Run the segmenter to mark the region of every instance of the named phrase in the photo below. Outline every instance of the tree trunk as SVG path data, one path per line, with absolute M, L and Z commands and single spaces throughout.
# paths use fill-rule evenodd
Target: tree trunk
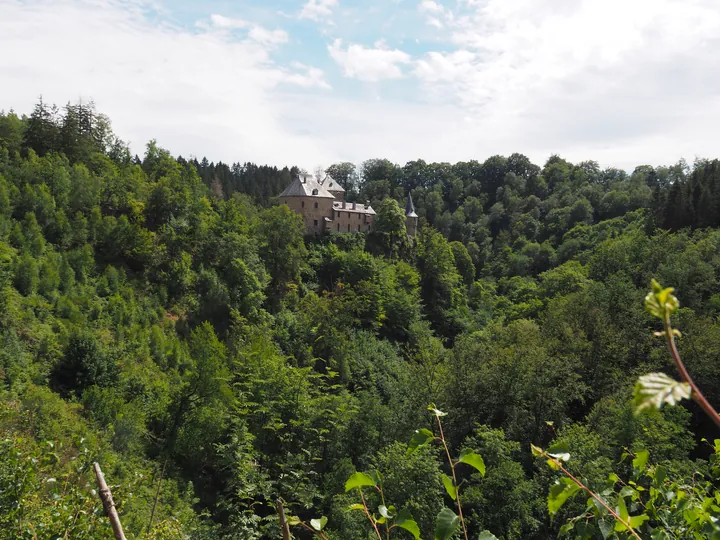
M 106 483 L 102 472 L 98 463 L 96 461 L 93 465 L 99 490 L 99 495 L 106 513 L 111 523 L 116 540 L 126 540 L 118 514 L 115 507 L 111 492 Z
M 278 498 L 276 503 L 277 505 L 277 510 L 279 517 L 281 530 L 283 536 L 283 540 L 291 540 L 291 536 L 289 526 L 286 519 L 284 508 L 283 504 L 282 499 Z

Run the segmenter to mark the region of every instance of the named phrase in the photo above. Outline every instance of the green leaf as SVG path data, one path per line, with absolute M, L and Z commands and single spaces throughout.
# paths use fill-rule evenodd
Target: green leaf
M 641 450 L 636 453 L 632 463 L 635 470 L 640 471 L 644 470 L 649 458 L 649 452 L 646 450 Z
M 652 290 L 645 298 L 645 308 L 651 315 L 665 320 L 672 313 L 679 308 L 679 303 L 676 297 L 672 294 L 675 290 L 672 288 L 663 288 L 654 278 L 651 283 Z
M 378 507 L 378 511 L 380 515 L 387 519 L 392 519 L 392 517 L 388 509 L 385 505 L 381 505 Z
M 435 536 L 435 540 L 448 540 L 456 531 L 460 523 L 460 519 L 453 511 L 448 508 L 443 508 L 438 515 L 436 521 Z
M 635 386 L 633 403 L 634 411 L 636 415 L 647 409 L 660 409 L 664 404 L 675 405 L 682 399 L 689 399 L 691 396 L 691 389 L 689 384 L 676 381 L 670 377 L 663 373 L 650 373 L 639 378 Z
M 617 506 L 616 511 L 621 519 L 627 522 L 629 519 L 629 514 L 623 497 L 619 496 L 617 502 Z M 627 527 L 620 521 L 616 519 L 614 530 L 618 532 L 627 530 Z
M 442 475 L 442 481 L 446 490 L 446 491 L 453 501 L 455 501 L 457 497 L 457 490 L 453 483 L 452 479 L 447 475 Z
M 403 529 L 409 532 L 414 536 L 416 540 L 420 540 L 420 530 L 418 525 L 409 511 L 403 508 L 396 516 L 394 521 L 394 525 Z
M 643 514 L 630 517 L 623 497 L 619 497 L 618 500 L 617 512 L 620 517 L 634 529 L 640 527 L 645 521 L 649 520 L 649 516 Z M 627 530 L 627 526 L 617 520 L 614 529 L 614 531 L 621 532 Z
M 328 518 L 324 516 L 323 516 L 319 519 L 313 519 L 309 522 L 313 528 L 318 531 L 322 531 L 326 524 L 327 524 Z
M 467 464 L 475 468 L 483 477 L 485 476 L 486 468 L 483 458 L 478 454 L 471 450 L 463 450 L 460 455 L 459 462 Z
M 553 459 L 549 459 L 545 461 L 549 467 L 554 470 L 560 470 L 561 466 L 557 460 Z
M 434 404 L 430 404 L 427 409 L 427 410 L 432 412 L 438 417 L 446 416 L 448 414 L 436 408 Z
M 655 474 L 653 479 L 652 486 L 658 489 L 662 487 L 663 483 L 667 476 L 667 470 L 664 466 L 660 465 L 655 468 Z
M 345 491 L 347 492 L 355 488 L 358 488 L 364 486 L 376 486 L 376 484 L 372 477 L 367 474 L 359 472 L 356 472 L 348 479 L 345 485 Z
M 551 515 L 557 513 L 564 503 L 571 497 L 577 493 L 580 489 L 578 485 L 568 478 L 563 477 L 557 480 L 555 484 L 550 489 L 548 496 L 548 508 Z
M 431 431 L 425 428 L 423 428 L 415 431 L 410 441 L 407 452 L 409 454 L 416 450 L 418 448 L 424 446 L 433 441 L 435 437 Z
M 296 516 L 291 516 L 287 518 L 287 521 L 288 525 L 292 526 L 299 525 L 301 522 L 300 518 Z
M 497 537 L 490 532 L 486 530 L 482 532 L 481 532 L 478 538 L 478 540 L 497 540 Z
M 364 510 L 364 508 L 363 504 L 359 503 L 355 503 L 351 505 L 350 505 L 347 510 L 349 511 L 358 510 Z
M 612 533 L 613 529 L 614 519 L 610 518 L 600 518 L 598 524 L 604 539 L 607 539 Z
M 566 442 L 561 442 L 554 445 L 547 449 L 547 454 L 559 461 L 567 462 L 570 458 L 569 448 Z
M 650 519 L 648 515 L 644 514 L 640 514 L 642 515 L 634 516 L 630 517 L 630 521 L 629 522 L 632 528 L 634 529 L 638 528 L 646 521 Z
M 543 455 L 543 451 L 541 448 L 531 444 L 531 451 L 533 456 L 536 457 L 542 457 Z

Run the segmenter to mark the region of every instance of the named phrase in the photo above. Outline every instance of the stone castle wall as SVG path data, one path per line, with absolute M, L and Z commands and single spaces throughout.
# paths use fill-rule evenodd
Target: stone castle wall
M 313 197 L 288 197 L 283 199 L 283 203 L 287 204 L 290 209 L 302 216 L 305 226 L 305 230 L 307 234 L 318 234 L 325 231 L 325 217 L 332 217 L 332 199 Z
M 352 205 L 350 202 L 347 209 L 338 208 L 334 208 L 332 217 L 333 221 L 331 225 L 333 233 L 362 232 L 367 232 L 371 227 L 375 216 L 352 210 Z

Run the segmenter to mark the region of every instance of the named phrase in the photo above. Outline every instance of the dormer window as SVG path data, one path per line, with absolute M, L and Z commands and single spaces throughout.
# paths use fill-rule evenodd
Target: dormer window
M 313 189 L 312 194 L 313 195 L 318 195 L 318 189 Z

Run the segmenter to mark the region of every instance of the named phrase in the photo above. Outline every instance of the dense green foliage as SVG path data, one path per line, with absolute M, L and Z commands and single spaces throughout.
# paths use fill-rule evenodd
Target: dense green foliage
M 183 160 L 150 142 L 142 159 L 132 156 L 91 104 L 69 105 L 61 111 L 40 103 L 29 117 L 0 113 L 0 538 L 111 538 L 88 472 L 91 461 L 99 461 L 113 490 L 128 538 L 280 539 L 275 499 L 282 496 L 290 512 L 304 523 L 327 515 L 321 531 L 330 539 L 373 538 L 373 524 L 363 513 L 346 511 L 359 499 L 345 484 L 356 472 L 382 471 L 382 492 L 395 525 L 392 538 L 413 538 L 406 509 L 424 539 L 437 535 L 437 515 L 454 506 L 453 490 L 461 485 L 462 509 L 470 538 L 489 530 L 499 539 L 540 539 L 581 533 L 589 538 L 628 533 L 583 525 L 584 502 L 575 497 L 554 509 L 559 475 L 529 451 L 531 446 L 568 449 L 567 469 L 601 492 L 611 476 L 658 488 L 653 497 L 683 489 L 707 514 L 717 473 L 708 441 L 719 437 L 716 429 L 693 402 L 634 416 L 631 394 L 638 376 L 653 372 L 675 373 L 663 343 L 651 334 L 661 326 L 642 306 L 651 277 L 674 286 L 682 303 L 674 321 L 684 336 L 677 343 L 689 369 L 711 403 L 720 405 L 720 229 L 720 162 L 699 160 L 691 166 L 639 167 L 632 173 L 551 157 L 541 169 L 520 154 L 458 164 L 411 162 L 402 167 L 381 159 L 366 161 L 358 172 L 347 162 L 327 168 L 354 200 L 370 200 L 379 213 L 377 228 L 368 234 L 304 238 L 301 219 L 274 198 L 297 170 Z M 407 453 L 417 429 L 438 433 L 429 402 L 446 411 L 444 438 L 451 456 L 483 456 L 483 475 L 475 465 L 451 468 L 441 446 L 425 444 Z M 422 227 L 414 240 L 401 233 L 399 208 L 410 189 Z M 649 531 L 665 518 L 670 538 L 684 538 L 689 529 L 658 505 L 656 517 L 640 524 Z M 294 527 L 296 538 L 311 538 L 312 530 Z M 627 500 L 648 502 L 635 490 Z

